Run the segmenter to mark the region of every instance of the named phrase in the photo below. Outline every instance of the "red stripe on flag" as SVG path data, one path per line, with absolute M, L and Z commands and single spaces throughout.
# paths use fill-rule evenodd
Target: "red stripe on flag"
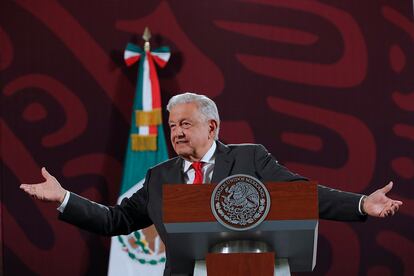
M 167 64 L 167 61 L 162 59 L 158 56 L 156 55 L 152 55 L 154 60 L 157 64 L 158 65 L 162 68 Z
M 152 108 L 161 108 L 161 103 L 160 90 L 159 83 L 156 70 L 155 71 L 155 66 L 153 58 L 153 56 L 151 53 L 147 52 L 148 61 L 149 65 L 149 76 L 151 84 L 152 91 Z
M 157 134 L 157 126 L 152 125 L 150 126 L 149 127 L 149 134 Z
M 137 62 L 139 60 L 140 56 L 138 55 L 139 56 L 135 56 L 125 59 L 125 61 L 128 67 L 129 66 L 130 66 Z

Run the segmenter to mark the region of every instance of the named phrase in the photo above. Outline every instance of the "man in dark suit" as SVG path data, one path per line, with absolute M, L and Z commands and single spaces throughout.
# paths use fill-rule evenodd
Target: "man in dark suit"
M 37 184 L 22 184 L 21 188 L 32 196 L 42 200 L 59 202 L 60 219 L 90 231 L 105 235 L 114 235 L 127 234 L 131 232 L 154 224 L 166 247 L 167 260 L 164 275 L 179 272 L 191 273 L 193 263 L 189 260 L 184 260 L 178 264 L 169 263 L 169 252 L 174 249 L 168 247 L 168 236 L 162 222 L 161 198 L 162 185 L 168 183 L 217 183 L 228 176 L 235 174 L 245 174 L 250 175 L 264 182 L 269 181 L 287 181 L 306 180 L 306 178 L 292 172 L 280 165 L 262 145 L 253 144 L 231 145 L 225 145 L 218 141 L 218 136 L 220 121 L 216 105 L 212 100 L 204 96 L 190 93 L 173 96 L 168 105 L 171 143 L 178 156 L 162 163 L 148 170 L 143 187 L 129 198 L 124 199 L 120 205 L 109 207 L 101 205 L 69 192 L 62 188 L 58 181 L 42 167 L 42 173 L 45 178 L 45 182 Z M 386 194 L 392 187 L 392 181 L 384 187 L 367 196 L 337 190 L 322 186 L 318 186 L 319 210 L 320 218 L 347 221 L 356 221 L 366 219 L 367 215 L 381 217 L 392 215 L 397 211 L 402 202 L 388 198 Z

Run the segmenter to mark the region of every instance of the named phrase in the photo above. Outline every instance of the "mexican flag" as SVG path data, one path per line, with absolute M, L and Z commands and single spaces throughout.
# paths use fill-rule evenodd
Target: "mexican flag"
M 124 197 L 129 197 L 135 192 L 142 187 L 147 170 L 157 164 L 168 159 L 167 147 L 163 130 L 161 114 L 161 101 L 159 84 L 155 64 L 164 68 L 171 54 L 166 46 L 150 51 L 148 41 L 143 49 L 131 43 L 127 45 L 124 55 L 126 65 L 131 66 L 138 61 L 138 75 L 136 91 L 133 107 L 132 122 L 125 159 L 123 177 L 118 205 Z M 151 227 L 122 236 L 112 237 L 108 272 L 108 276 L 131 275 L 162 275 L 165 264 L 165 248 L 154 227 Z

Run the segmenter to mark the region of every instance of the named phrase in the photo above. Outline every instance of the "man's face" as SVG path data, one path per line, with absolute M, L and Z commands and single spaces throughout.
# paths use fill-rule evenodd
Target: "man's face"
M 217 123 L 213 120 L 208 120 L 199 112 L 197 104 L 193 103 L 186 103 L 182 104 L 178 104 L 170 110 L 169 119 L 170 135 L 172 146 L 177 154 L 190 161 L 199 161 L 209 149 L 214 141 L 214 135 L 217 128 Z

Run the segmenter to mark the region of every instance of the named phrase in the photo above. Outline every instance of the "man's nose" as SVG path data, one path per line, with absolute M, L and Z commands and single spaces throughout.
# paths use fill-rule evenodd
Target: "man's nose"
M 180 137 L 184 136 L 184 132 L 182 128 L 178 126 L 178 127 L 175 128 L 173 133 L 174 135 L 175 136 Z

